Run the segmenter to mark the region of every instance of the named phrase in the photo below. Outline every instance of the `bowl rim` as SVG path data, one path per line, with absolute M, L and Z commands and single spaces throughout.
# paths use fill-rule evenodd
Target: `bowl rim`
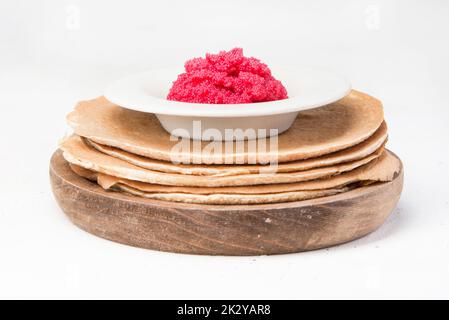
M 284 74 L 306 74 L 310 72 L 324 76 L 331 77 L 338 82 L 338 88 L 329 93 L 325 96 L 307 100 L 300 95 L 296 95 L 285 99 L 265 102 L 234 104 L 212 104 L 196 103 L 173 101 L 147 94 L 143 97 L 141 93 L 138 92 L 131 97 L 126 97 L 126 92 L 131 85 L 131 90 L 138 90 L 137 86 L 146 78 L 157 72 L 170 72 L 179 71 L 179 68 L 168 67 L 162 68 L 155 68 L 142 72 L 130 75 L 116 81 L 107 87 L 104 93 L 105 98 L 111 102 L 124 108 L 141 112 L 177 116 L 210 117 L 249 117 L 273 115 L 277 114 L 298 112 L 309 109 L 320 107 L 337 101 L 349 94 L 352 89 L 351 84 L 347 78 L 337 73 L 329 71 L 328 69 L 314 67 L 296 66 L 294 67 L 284 67 L 276 70 L 282 70 Z

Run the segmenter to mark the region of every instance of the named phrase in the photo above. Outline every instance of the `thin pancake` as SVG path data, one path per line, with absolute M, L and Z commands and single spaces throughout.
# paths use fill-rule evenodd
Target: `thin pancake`
M 64 158 L 69 162 L 87 169 L 113 176 L 131 180 L 157 184 L 179 186 L 211 187 L 253 185 L 266 184 L 288 183 L 304 181 L 327 177 L 349 171 L 368 163 L 377 158 L 382 150 L 379 150 L 372 154 L 364 158 L 355 161 L 322 168 L 296 172 L 282 173 L 249 174 L 234 176 L 213 177 L 205 176 L 196 176 L 158 172 L 138 167 L 127 162 L 104 154 L 87 145 L 77 136 L 73 136 L 62 142 L 61 148 L 64 152 Z
M 153 159 L 133 154 L 120 149 L 100 144 L 84 138 L 84 142 L 101 152 L 128 162 L 134 165 L 150 170 L 169 173 L 174 173 L 192 175 L 219 176 L 226 176 L 244 174 L 252 174 L 263 173 L 264 170 L 269 169 L 268 165 L 200 165 L 174 164 L 170 162 Z M 345 162 L 349 162 L 361 159 L 373 153 L 385 144 L 387 137 L 387 127 L 384 121 L 379 129 L 370 137 L 358 145 L 320 157 L 283 163 L 279 162 L 276 173 L 302 171 L 321 167 L 330 166 Z
M 132 195 L 138 196 L 150 199 L 179 202 L 202 204 L 234 205 L 251 204 L 261 204 L 287 202 L 305 200 L 328 196 L 349 191 L 349 187 L 338 189 L 331 189 L 311 191 L 301 191 L 270 194 L 233 195 L 227 194 L 196 195 L 181 193 L 146 193 L 124 185 L 117 186 L 117 190 L 128 193 Z
M 248 164 L 257 159 L 257 163 L 265 163 L 273 156 L 273 152 L 268 146 L 266 150 L 247 150 L 251 142 L 245 141 L 243 151 L 238 150 L 234 144 L 234 151 L 227 150 L 224 142 L 211 142 L 202 141 L 199 151 L 189 145 L 189 148 L 178 148 L 180 141 L 170 141 L 170 134 L 164 130 L 154 115 L 125 109 L 113 104 L 101 96 L 97 99 L 80 102 L 68 117 L 68 122 L 73 128 L 75 133 L 97 143 L 118 148 L 131 153 L 158 160 L 169 161 L 176 159 L 188 159 L 190 163 L 223 164 L 236 164 L 239 159 Z M 380 101 L 370 96 L 353 90 L 348 96 L 336 102 L 326 106 L 301 112 L 290 129 L 278 137 L 278 163 L 286 162 L 317 157 L 351 147 L 369 138 L 380 126 L 383 121 L 383 109 Z M 211 153 L 204 153 L 206 146 L 215 151 Z M 266 139 L 266 145 L 271 146 L 271 139 Z
M 211 195 L 212 194 L 269 194 L 300 191 L 310 191 L 330 189 L 340 189 L 349 185 L 354 184 L 391 181 L 399 169 L 399 161 L 387 151 L 384 151 L 378 159 L 354 170 L 331 177 L 327 179 L 322 179 L 300 182 L 284 184 L 275 184 L 248 186 L 222 187 L 197 187 L 175 186 L 169 186 L 145 183 L 116 177 L 92 171 L 72 164 L 71 167 L 73 171 L 79 175 L 99 183 L 105 189 L 113 189 L 119 186 L 124 186 L 138 190 L 145 193 L 181 193 Z

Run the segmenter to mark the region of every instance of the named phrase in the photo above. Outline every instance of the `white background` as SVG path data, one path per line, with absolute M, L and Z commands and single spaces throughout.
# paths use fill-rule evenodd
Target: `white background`
M 447 139 L 449 132 L 449 1 L 243 1 L 180 0 L 176 1 L 1 0 L 0 5 L 0 105 L 1 180 L 0 189 L 0 298 L 267 298 L 449 298 L 449 156 Z M 324 66 L 346 74 L 356 88 L 382 99 L 390 131 L 389 147 L 402 158 L 405 168 L 405 186 L 399 205 L 390 218 L 379 230 L 361 240 L 327 250 L 271 257 L 206 257 L 161 253 L 119 245 L 87 234 L 71 224 L 58 207 L 51 193 L 48 176 L 49 160 L 59 141 L 68 131 L 64 118 L 78 100 L 99 96 L 107 84 L 125 75 L 157 66 L 180 65 L 187 59 L 234 46 L 242 46 L 246 54 L 258 57 L 270 65 L 278 63 Z

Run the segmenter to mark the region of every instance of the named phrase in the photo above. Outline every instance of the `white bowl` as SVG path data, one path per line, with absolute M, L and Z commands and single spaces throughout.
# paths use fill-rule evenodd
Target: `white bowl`
M 105 91 L 105 97 L 110 101 L 125 108 L 148 113 L 155 113 L 165 130 L 174 135 L 199 140 L 236 140 L 262 138 L 282 133 L 290 127 L 300 111 L 322 106 L 336 101 L 347 95 L 351 89 L 350 83 L 343 77 L 322 69 L 306 67 L 289 68 L 279 69 L 272 68 L 273 75 L 282 82 L 287 91 L 289 98 L 283 100 L 245 104 L 204 104 L 172 101 L 165 99 L 173 82 L 183 70 L 174 68 L 155 69 L 144 73 L 130 76 L 116 82 Z M 228 133 L 238 129 L 248 134 L 234 135 Z

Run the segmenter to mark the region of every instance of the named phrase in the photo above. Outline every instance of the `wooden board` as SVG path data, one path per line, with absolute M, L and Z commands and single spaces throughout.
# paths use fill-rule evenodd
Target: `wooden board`
M 125 244 L 149 249 L 181 253 L 216 255 L 263 255 L 289 253 L 311 250 L 327 247 L 357 239 L 377 229 L 386 219 L 394 208 L 400 196 L 403 183 L 403 168 L 393 181 L 360 188 L 338 195 L 305 201 L 260 205 L 235 205 L 229 206 L 188 204 L 146 199 L 104 190 L 96 184 L 74 174 L 62 156 L 62 152 L 58 151 L 52 157 L 50 167 L 50 178 L 54 194 L 60 206 L 72 222 L 83 230 L 100 237 Z

